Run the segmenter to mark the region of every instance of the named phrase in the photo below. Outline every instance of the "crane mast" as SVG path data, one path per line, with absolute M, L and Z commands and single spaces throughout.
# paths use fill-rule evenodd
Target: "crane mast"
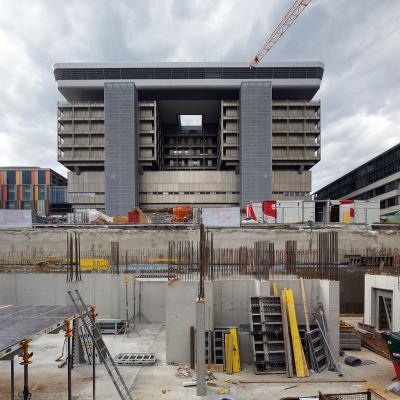
M 286 31 L 294 22 L 306 7 L 310 4 L 311 0 L 296 0 L 292 6 L 288 11 L 271 35 L 270 35 L 261 48 L 250 62 L 250 68 L 255 68 L 261 60 L 271 49 L 274 45 Z

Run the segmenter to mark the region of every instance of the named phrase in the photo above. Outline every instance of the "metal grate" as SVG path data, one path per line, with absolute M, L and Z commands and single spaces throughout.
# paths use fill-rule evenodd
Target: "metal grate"
M 364 392 L 351 393 L 343 394 L 324 394 L 320 393 L 319 396 L 319 400 L 387 400 L 372 390 L 368 390 Z
M 116 356 L 115 356 L 114 360 L 117 365 L 151 365 L 155 364 L 156 360 L 156 354 L 154 353 L 120 353 Z

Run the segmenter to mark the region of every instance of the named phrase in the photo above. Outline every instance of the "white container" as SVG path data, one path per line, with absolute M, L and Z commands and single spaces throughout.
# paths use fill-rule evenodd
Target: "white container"
M 277 212 L 277 223 L 299 223 L 303 221 L 303 200 L 298 200 L 296 201 L 278 201 L 276 206 Z
M 315 202 L 313 201 L 303 201 L 303 211 L 302 222 L 306 222 L 304 223 L 311 221 L 311 222 L 315 222 Z
M 365 224 L 378 223 L 380 220 L 380 201 L 367 201 L 355 200 L 355 212 L 354 223 L 360 223 Z

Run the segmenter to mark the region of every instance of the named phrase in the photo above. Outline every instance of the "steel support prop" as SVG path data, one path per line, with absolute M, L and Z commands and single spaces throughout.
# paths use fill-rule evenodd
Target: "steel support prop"
M 15 385 L 15 381 L 14 376 L 15 378 L 14 371 L 14 357 L 12 357 L 10 361 L 11 363 L 11 399 L 14 400 Z
M 95 344 L 93 341 L 92 346 L 92 396 L 93 400 L 95 400 L 96 394 L 96 351 Z M 95 323 L 97 315 L 96 311 L 96 307 L 97 306 L 93 305 L 90 308 L 90 314 L 93 321 Z
M 71 344 L 71 340 L 73 336 L 73 330 L 71 326 L 72 321 L 72 317 L 69 317 L 64 320 L 66 329 L 65 333 L 65 337 L 67 340 L 67 369 L 68 391 L 68 400 L 72 400 L 72 378 L 71 374 L 72 368 L 72 361 Z
M 31 394 L 29 391 L 29 384 L 28 367 L 32 362 L 30 359 L 32 356 L 34 354 L 29 352 L 29 342 L 33 339 L 29 338 L 20 342 L 21 346 L 22 344 L 23 353 L 22 355 L 23 361 L 19 364 L 24 366 L 24 383 L 23 396 L 23 400 L 30 400 L 31 396 Z

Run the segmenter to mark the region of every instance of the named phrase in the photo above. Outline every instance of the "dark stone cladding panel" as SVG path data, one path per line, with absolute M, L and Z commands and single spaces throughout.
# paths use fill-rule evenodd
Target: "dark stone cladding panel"
M 105 82 L 104 87 L 105 140 L 105 202 L 106 214 L 110 216 L 121 215 L 127 215 L 128 210 L 138 206 L 138 174 L 137 119 L 138 106 L 137 99 L 137 91 L 134 83 L 119 83 Z
M 242 82 L 240 92 L 240 206 L 244 208 L 249 201 L 259 202 L 260 201 L 272 199 L 272 86 L 271 82 Z

